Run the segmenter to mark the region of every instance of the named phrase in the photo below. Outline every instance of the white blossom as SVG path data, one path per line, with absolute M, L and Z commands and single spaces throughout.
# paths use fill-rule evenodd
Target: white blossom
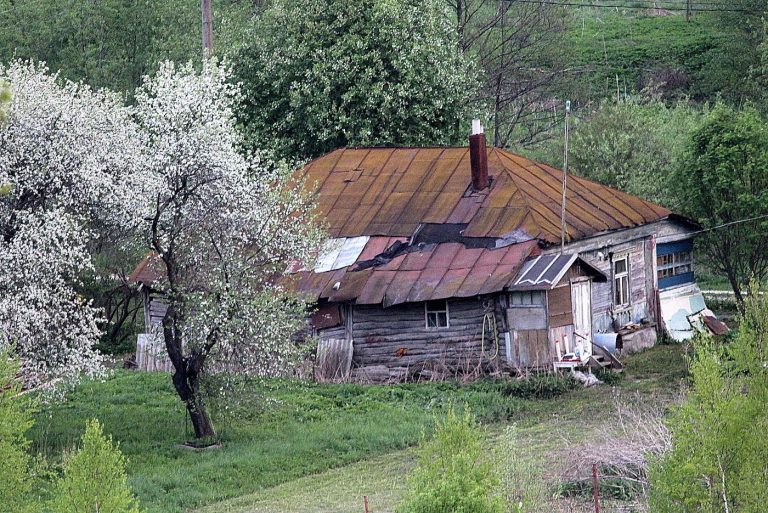
M 229 81 L 229 67 L 209 61 L 199 73 L 190 64 L 179 68 L 168 62 L 136 92 L 135 118 L 148 140 L 144 184 L 149 192 L 138 218 L 144 222 L 143 234 L 149 246 L 161 257 L 168 278 L 161 284 L 173 312 L 166 321 L 172 325 L 173 341 L 166 332 L 166 344 L 183 352 L 170 358 L 178 372 L 186 375 L 193 390 L 195 380 L 211 364 L 227 369 L 261 375 L 279 374 L 287 369 L 296 350 L 292 338 L 304 316 L 305 305 L 277 283 L 275 278 L 285 272 L 290 261 L 309 261 L 319 245 L 320 233 L 315 224 L 313 203 L 303 184 L 293 180 L 291 171 L 276 165 L 266 166 L 253 156 L 243 154 L 241 137 L 235 127 L 232 109 L 239 95 L 237 86 Z
M 142 159 L 140 134 L 117 95 L 94 91 L 81 84 L 61 81 L 43 65 L 16 61 L 7 66 L 0 66 L 0 82 L 11 85 L 11 101 L 7 108 L 7 118 L 0 131 L 0 347 L 12 346 L 22 360 L 24 368 L 41 379 L 60 377 L 75 379 L 83 373 L 94 375 L 102 370 L 101 356 L 92 348 L 100 336 L 99 322 L 100 312 L 76 292 L 79 275 L 93 266 L 86 246 L 94 235 L 87 227 L 95 219 L 105 222 L 124 222 L 129 217 L 117 218 L 132 209 L 126 205 L 135 200 L 135 169 Z

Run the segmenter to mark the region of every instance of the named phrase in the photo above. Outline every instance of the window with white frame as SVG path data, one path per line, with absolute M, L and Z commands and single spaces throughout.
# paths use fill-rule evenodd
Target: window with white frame
M 425 302 L 425 308 L 426 328 L 449 328 L 449 313 L 447 300 L 439 300 L 437 301 L 429 301 Z
M 546 297 L 544 291 L 515 291 L 510 293 L 510 300 L 511 306 L 544 306 Z
M 662 279 L 692 272 L 692 268 L 693 260 L 691 251 L 681 251 L 678 252 L 657 256 L 657 267 L 658 279 Z
M 628 254 L 613 256 L 613 279 L 614 301 L 614 306 L 619 307 L 628 306 L 630 303 L 630 279 L 629 256 Z

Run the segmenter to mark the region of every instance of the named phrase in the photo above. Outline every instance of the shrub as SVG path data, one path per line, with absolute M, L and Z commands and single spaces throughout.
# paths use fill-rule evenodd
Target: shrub
M 474 389 L 484 389 L 493 388 L 504 396 L 513 397 L 524 399 L 550 399 L 563 394 L 575 388 L 576 383 L 573 377 L 569 375 L 551 374 L 537 374 L 524 379 L 488 381 L 479 382 L 471 386 Z
M 23 512 L 34 510 L 29 497 L 34 483 L 30 474 L 30 459 L 26 452 L 29 442 L 24 435 L 33 423 L 30 411 L 23 400 L 17 397 L 22 388 L 16 377 L 18 366 L 9 356 L 7 352 L 0 351 L 0 504 L 4 511 Z
M 695 352 L 691 360 L 692 388 L 687 399 L 674 413 L 670 421 L 673 449 L 651 466 L 650 479 L 651 484 L 649 502 L 652 510 L 661 513 L 711 513 L 725 511 L 744 513 L 762 513 L 768 500 L 768 474 L 766 464 L 768 460 L 768 446 L 765 442 L 765 433 L 768 428 L 768 410 L 765 406 L 768 394 L 768 301 L 758 296 L 746 300 L 744 315 L 740 315 L 740 328 L 733 341 L 726 346 L 708 336 L 701 335 L 694 340 Z
M 112 442 L 112 438 L 104 436 L 101 425 L 94 419 L 87 423 L 85 432 L 82 437 L 82 446 L 74 453 L 65 457 L 64 474 L 56 483 L 54 499 L 50 502 L 51 510 L 56 513 L 139 513 L 138 503 L 127 486 L 127 478 L 125 470 L 125 459 L 118 446 Z
M 427 442 L 423 442 L 418 452 L 418 464 L 409 478 L 408 489 L 404 500 L 397 509 L 397 513 L 501 513 L 505 511 L 505 503 L 500 491 L 500 481 L 497 468 L 484 452 L 486 438 L 479 428 L 474 417 L 467 411 L 460 415 L 451 407 L 445 419 L 437 422 L 434 438 Z

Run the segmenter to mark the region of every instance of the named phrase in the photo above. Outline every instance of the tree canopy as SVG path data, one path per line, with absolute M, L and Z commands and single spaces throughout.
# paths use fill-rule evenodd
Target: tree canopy
M 243 83 L 243 100 L 237 114 L 251 147 L 273 149 L 279 157 L 300 158 L 313 157 L 343 146 L 451 144 L 463 139 L 459 123 L 468 121 L 468 103 L 475 91 L 469 65 L 458 52 L 455 29 L 446 17 L 443 3 L 437 0 L 395 2 L 388 0 L 364 0 L 352 3 L 342 0 L 276 0 L 255 22 L 253 39 L 237 58 L 237 79 Z
M 753 108 L 736 110 L 721 104 L 708 115 L 700 128 L 694 132 L 689 146 L 674 177 L 675 192 L 683 213 L 699 221 L 707 229 L 731 223 L 735 224 L 699 236 L 698 242 L 711 266 L 724 274 L 732 286 L 739 304 L 743 305 L 742 289 L 753 279 L 763 279 L 768 271 L 768 220 L 764 218 L 745 223 L 737 221 L 768 215 L 768 131 L 763 117 Z
M 100 335 L 100 312 L 76 290 L 80 276 L 93 265 L 88 245 L 95 235 L 89 224 L 97 219 L 108 224 L 122 224 L 118 213 L 132 209 L 125 204 L 136 197 L 129 192 L 135 168 L 141 160 L 138 133 L 130 118 L 130 112 L 113 93 L 93 91 L 86 85 L 60 81 L 42 65 L 15 61 L 8 66 L 0 66 L 0 80 L 9 83 L 13 93 L 6 124 L 0 132 L 0 184 L 4 188 L 0 200 L 0 347 L 14 349 L 27 376 L 76 378 L 84 371 L 92 375 L 99 372 L 101 357 L 92 347 Z

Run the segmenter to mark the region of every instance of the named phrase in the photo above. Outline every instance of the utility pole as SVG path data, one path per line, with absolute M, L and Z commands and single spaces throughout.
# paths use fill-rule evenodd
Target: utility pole
M 567 180 L 568 158 L 568 123 L 571 105 L 571 101 L 566 101 L 565 106 L 564 142 L 564 150 L 563 171 L 562 188 L 561 221 L 561 247 L 560 249 L 561 255 L 564 251 L 565 240 L 566 234 L 566 200 Z
M 213 25 L 212 4 L 212 0 L 201 0 L 202 20 L 202 32 L 203 54 L 204 59 L 213 56 Z

